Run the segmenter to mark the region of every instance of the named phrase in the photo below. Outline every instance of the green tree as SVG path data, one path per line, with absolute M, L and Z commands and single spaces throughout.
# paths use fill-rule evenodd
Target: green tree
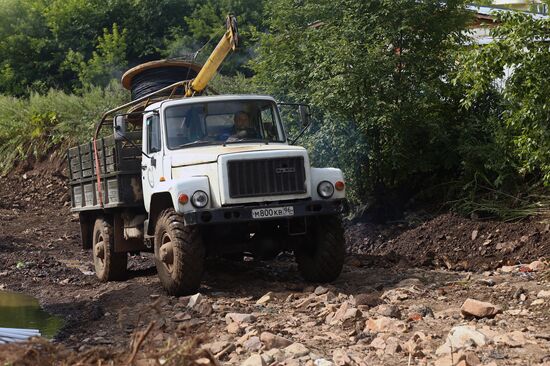
M 500 25 L 492 30 L 493 42 L 488 45 L 473 47 L 460 58 L 461 70 L 454 82 L 465 86 L 466 92 L 463 104 L 468 109 L 489 92 L 496 89 L 503 98 L 502 112 L 493 116 L 499 123 L 497 131 L 506 138 L 501 142 L 511 141 L 513 150 L 512 154 L 517 165 L 518 172 L 525 178 L 541 178 L 546 185 L 550 185 L 550 85 L 548 81 L 550 77 L 550 52 L 547 41 L 550 37 L 550 20 L 521 13 L 498 13 L 497 21 Z
M 425 186 L 427 178 L 453 175 L 460 162 L 460 157 L 455 149 L 459 123 L 457 113 L 460 96 L 449 82 L 449 73 L 454 67 L 455 52 L 464 39 L 463 33 L 469 18 L 462 1 L 424 1 L 420 2 L 380 0 L 364 2 L 348 0 L 275 0 L 268 6 L 269 32 L 261 36 L 257 59 L 253 62 L 257 82 L 276 94 L 290 99 L 310 102 L 331 116 L 329 123 L 344 123 L 349 127 L 337 128 L 320 128 L 326 132 L 335 131 L 344 134 L 350 131 L 361 136 L 361 150 L 356 154 L 352 164 L 357 167 L 350 178 L 354 182 L 358 200 L 365 201 L 372 193 L 383 198 L 389 191 L 405 187 L 412 190 Z M 336 154 L 349 148 L 340 134 L 332 144 L 340 149 Z
M 209 0 L 205 1 L 189 0 L 190 12 L 185 18 L 185 23 L 178 27 L 172 27 L 171 33 L 166 42 L 166 50 L 164 54 L 168 57 L 194 57 L 193 53 L 202 48 L 201 54 L 197 56 L 197 62 L 204 62 L 221 37 L 225 30 L 225 19 L 228 14 L 236 15 L 239 26 L 240 41 L 239 52 L 232 54 L 230 58 L 224 62 L 222 69 L 226 72 L 233 75 L 239 72 L 252 75 L 246 64 L 254 56 L 254 49 L 257 38 L 258 32 L 265 29 L 264 20 L 264 0 Z
M 121 33 L 116 22 L 112 28 L 111 33 L 108 29 L 104 29 L 103 37 L 99 37 L 97 46 L 91 57 L 88 61 L 84 61 L 84 57 L 81 53 L 70 50 L 67 56 L 67 67 L 72 68 L 78 75 L 81 85 L 85 88 L 89 88 L 92 86 L 107 86 L 112 79 L 119 79 L 123 72 L 127 67 L 126 48 L 126 38 L 127 32 L 125 28 Z
M 52 56 L 57 48 L 51 38 L 51 34 L 42 16 L 44 5 L 42 1 L 29 1 L 7 0 L 0 2 L 0 93 L 15 95 L 23 95 L 32 90 L 44 91 L 53 83 L 57 75 L 56 60 Z

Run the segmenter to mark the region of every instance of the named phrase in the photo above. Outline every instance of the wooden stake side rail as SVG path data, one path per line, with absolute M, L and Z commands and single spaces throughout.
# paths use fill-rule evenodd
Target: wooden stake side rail
M 89 142 L 75 147 L 68 150 L 67 155 L 69 170 L 71 202 L 71 207 L 74 212 L 89 210 L 95 210 L 104 208 L 131 207 L 143 205 L 143 199 L 141 183 L 141 131 L 128 133 L 127 137 L 135 143 L 135 147 L 125 141 L 116 141 L 113 135 L 98 139 L 96 144 L 99 163 L 99 171 L 102 178 L 101 187 L 102 200 L 100 200 L 98 188 L 96 183 L 97 177 L 93 143 Z M 99 204 L 103 201 L 103 207 Z

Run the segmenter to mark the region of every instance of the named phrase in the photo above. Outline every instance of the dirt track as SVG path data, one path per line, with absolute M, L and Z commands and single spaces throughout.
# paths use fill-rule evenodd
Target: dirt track
M 189 298 L 166 297 L 159 283 L 150 256 L 137 256 L 130 259 L 130 279 L 124 282 L 100 283 L 92 273 L 91 254 L 79 248 L 79 232 L 77 218 L 69 213 L 64 176 L 37 173 L 0 180 L 0 288 L 27 293 L 37 297 L 49 312 L 63 316 L 67 323 L 55 340 L 73 349 L 83 351 L 99 345 L 112 349 L 129 349 L 129 335 L 155 321 L 154 331 L 148 341 L 159 345 L 176 336 L 179 341 L 200 334 L 221 363 L 239 364 L 258 352 L 264 356 L 264 361 L 250 359 L 251 364 L 349 364 L 388 365 L 419 364 L 450 364 L 449 354 L 435 351 L 444 344 L 451 327 L 466 325 L 482 331 L 487 340 L 485 345 L 468 344 L 453 353 L 455 364 L 461 352 L 470 351 L 468 362 L 477 357 L 483 364 L 550 364 L 550 300 L 539 294 L 550 289 L 548 265 L 536 270 L 523 266 L 484 272 L 508 264 L 531 261 L 550 254 L 550 235 L 546 223 L 534 221 L 522 224 L 477 223 L 447 214 L 411 229 L 407 227 L 386 227 L 357 224 L 347 229 L 351 251 L 340 279 L 324 288 L 302 282 L 291 255 L 284 254 L 272 262 L 208 260 L 198 305 L 188 306 Z M 459 308 L 467 298 L 488 301 L 503 308 L 503 313 L 488 318 L 464 319 Z M 286 339 L 276 342 L 263 332 L 276 334 Z M 388 319 L 381 329 L 375 323 L 376 319 Z M 232 316 L 227 313 L 248 314 L 252 317 Z M 287 340 L 300 345 L 285 348 Z M 467 269 L 471 272 L 454 272 L 449 269 Z M 0 360 L 8 354 L 0 349 Z M 149 357 L 141 353 L 136 359 Z

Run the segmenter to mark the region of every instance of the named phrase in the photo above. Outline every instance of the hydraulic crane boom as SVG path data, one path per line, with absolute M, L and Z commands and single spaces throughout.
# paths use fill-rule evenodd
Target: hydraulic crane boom
M 185 93 L 185 97 L 189 97 L 201 92 L 206 88 L 208 84 L 215 74 L 221 64 L 230 52 L 236 49 L 238 42 L 238 34 L 236 18 L 232 15 L 228 15 L 226 23 L 227 30 L 213 51 L 196 77 L 196 78 L 191 81 Z

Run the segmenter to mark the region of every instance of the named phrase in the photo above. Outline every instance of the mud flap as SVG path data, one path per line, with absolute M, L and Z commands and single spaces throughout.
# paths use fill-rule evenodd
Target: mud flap
M 114 252 L 128 252 L 143 251 L 147 250 L 144 244 L 143 240 L 137 239 L 125 239 L 124 234 L 124 221 L 120 213 L 115 213 L 113 216 L 114 243 Z
M 92 249 L 93 231 L 93 227 L 95 220 L 95 216 L 87 214 L 83 212 L 79 212 L 79 217 L 81 236 L 82 249 L 89 250 L 87 249 Z

